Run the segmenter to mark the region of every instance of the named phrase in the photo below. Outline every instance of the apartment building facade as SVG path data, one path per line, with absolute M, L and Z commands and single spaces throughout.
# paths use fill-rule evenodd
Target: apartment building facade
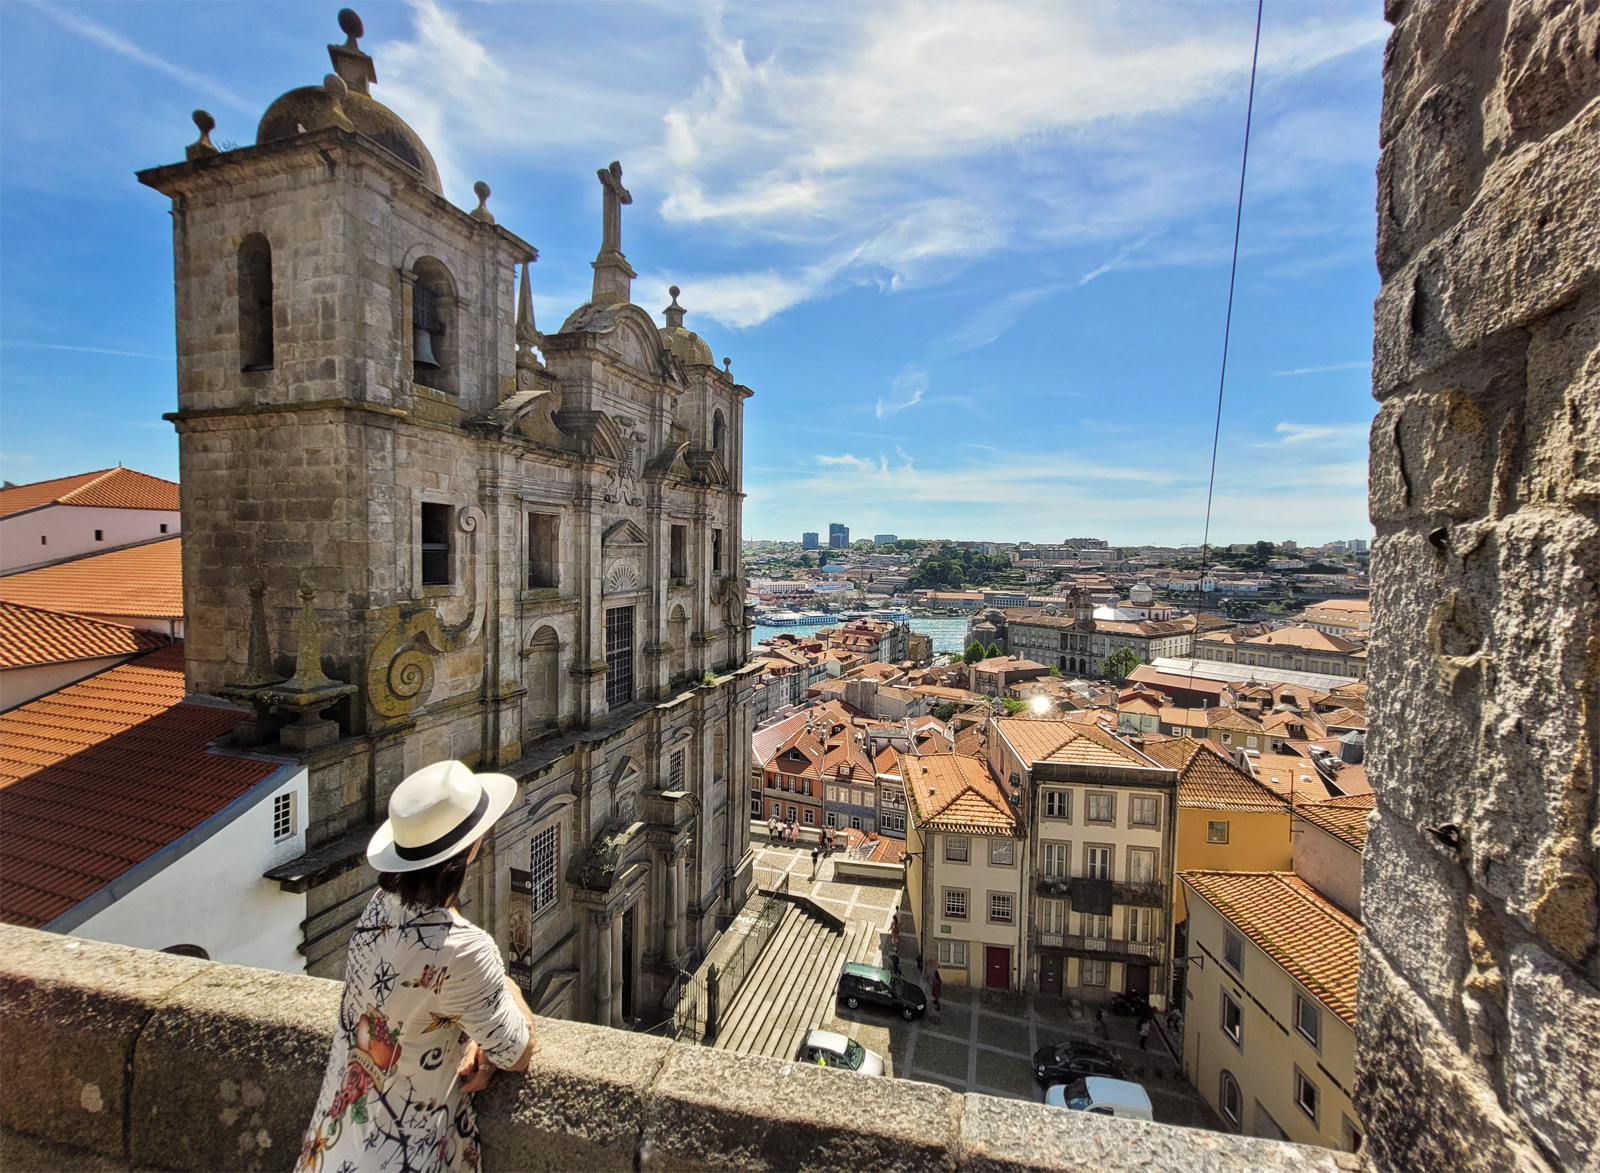
M 1177 774 L 1102 728 L 1054 719 L 1010 718 L 991 721 L 987 747 L 989 766 L 1004 786 L 1016 791 L 1026 827 L 1028 872 L 1024 971 L 1026 988 L 1039 994 L 1097 1002 L 1123 992 L 1145 994 L 1158 1010 L 1166 1005 L 1170 971 L 1168 912 L 1175 854 Z

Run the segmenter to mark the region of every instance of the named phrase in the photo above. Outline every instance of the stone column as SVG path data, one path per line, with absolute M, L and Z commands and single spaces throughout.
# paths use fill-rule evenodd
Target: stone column
M 1381 407 L 1371 429 L 1369 505 L 1373 525 L 1368 770 L 1378 805 L 1364 854 L 1356 1103 L 1367 1129 L 1369 1160 L 1380 1169 L 1532 1170 L 1593 1168 L 1600 1091 L 1600 941 L 1597 937 L 1596 742 L 1600 657 L 1600 76 L 1595 56 L 1600 20 L 1594 5 L 1545 0 L 1492 0 L 1476 5 L 1390 0 L 1380 144 L 1373 392 Z
M 681 853 L 673 852 L 666 856 L 665 888 L 666 904 L 666 944 L 670 961 L 675 965 L 680 964 L 684 953 L 683 930 L 685 915 L 683 904 L 682 859 Z
M 611 978 L 610 1017 L 607 1021 L 608 1025 L 619 1027 L 623 1025 L 622 987 L 624 967 L 631 965 L 631 958 L 623 955 L 622 917 L 617 915 L 609 918 L 610 951 L 614 959 L 611 969 Z
M 614 955 L 616 951 L 613 944 L 613 917 L 606 913 L 599 913 L 593 920 L 596 942 L 596 962 L 594 986 L 596 1006 L 595 1021 L 602 1025 L 611 1025 L 614 1005 L 613 990 Z

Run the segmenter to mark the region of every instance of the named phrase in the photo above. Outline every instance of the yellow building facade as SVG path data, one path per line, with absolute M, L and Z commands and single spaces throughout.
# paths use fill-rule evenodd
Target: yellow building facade
M 1240 1133 L 1354 1151 L 1360 1144 L 1362 1128 L 1350 1098 L 1355 1078 L 1355 1017 L 1360 925 L 1294 873 L 1189 871 L 1178 875 L 1189 906 L 1188 958 L 1184 990 L 1183 1064 L 1185 1075 L 1228 1125 Z

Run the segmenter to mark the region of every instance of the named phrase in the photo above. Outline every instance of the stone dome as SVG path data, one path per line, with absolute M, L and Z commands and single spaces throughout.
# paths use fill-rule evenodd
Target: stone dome
M 334 126 L 350 129 L 367 137 L 419 171 L 430 190 L 442 195 L 442 185 L 434 160 L 419 135 L 391 110 L 371 97 L 353 90 L 337 93 L 338 86 L 323 85 L 295 88 L 282 95 L 269 106 L 258 125 L 257 144 L 284 139 Z
M 683 326 L 683 317 L 686 312 L 678 303 L 679 288 L 673 285 L 669 291 L 672 301 L 664 312 L 667 324 L 658 330 L 663 347 L 686 364 L 716 365 L 710 346 L 694 332 Z

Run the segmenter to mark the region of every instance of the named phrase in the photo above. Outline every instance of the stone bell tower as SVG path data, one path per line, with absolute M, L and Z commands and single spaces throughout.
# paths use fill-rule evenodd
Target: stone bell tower
M 348 930 L 374 880 L 362 852 L 394 786 L 410 771 L 446 757 L 516 775 L 524 789 L 468 879 L 473 918 L 496 932 L 538 1008 L 612 1021 L 650 1017 L 709 920 L 741 905 L 751 879 L 747 823 L 734 780 L 749 760 L 751 679 L 738 552 L 743 389 L 680 322 L 664 330 L 628 299 L 632 272 L 620 250 L 621 165 L 601 171 L 604 221 L 593 299 L 550 336 L 534 325 L 529 268 L 538 250 L 494 220 L 484 183 L 470 212 L 449 202 L 421 137 L 371 95 L 379 76 L 355 12 L 343 10 L 325 79 L 279 96 L 260 118 L 254 145 L 219 152 L 203 110 L 186 161 L 141 172 L 138 179 L 173 201 L 180 449 L 189 688 L 249 707 L 240 737 L 309 766 L 308 855 L 268 877 L 308 895 L 304 952 L 311 973 L 339 974 Z

